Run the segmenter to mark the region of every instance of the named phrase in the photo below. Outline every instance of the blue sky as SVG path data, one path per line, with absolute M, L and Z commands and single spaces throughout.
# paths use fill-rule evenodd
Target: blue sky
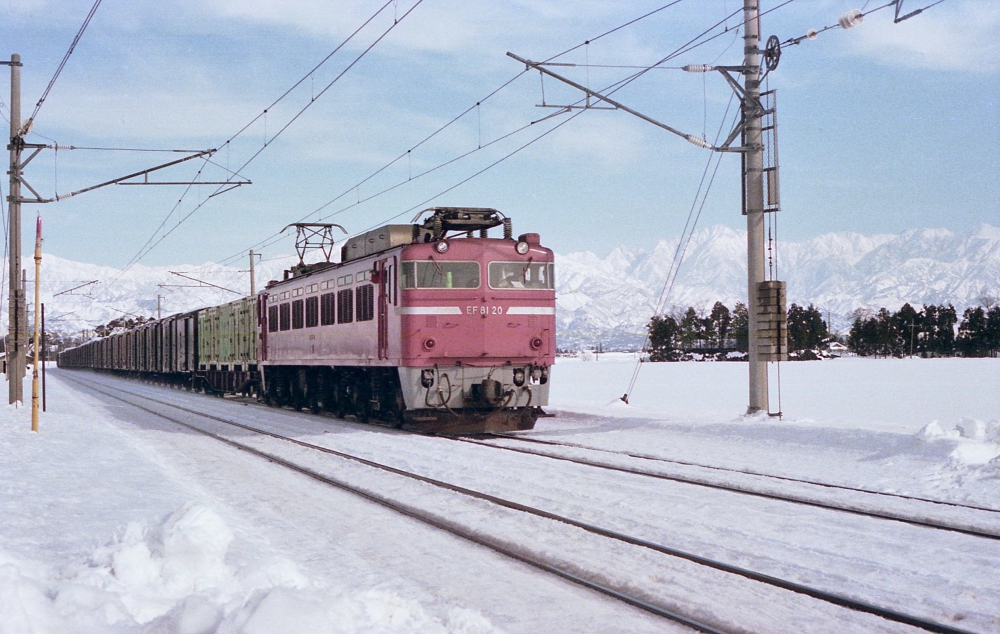
M 495 207 L 514 218 L 515 231 L 536 231 L 558 252 L 589 250 L 602 254 L 621 244 L 643 247 L 679 234 L 710 153 L 623 112 L 589 110 L 507 159 L 442 196 L 438 195 L 569 118 L 563 115 L 538 123 L 498 143 L 489 142 L 554 112 L 542 107 L 539 74 L 527 73 L 476 108 L 476 103 L 524 69 L 504 53 L 547 59 L 668 2 L 423 0 L 397 0 L 300 87 L 217 154 L 200 178 L 216 181 L 251 155 L 397 18 L 414 10 L 244 169 L 253 184 L 204 201 L 215 188 L 141 187 L 114 186 L 50 205 L 25 205 L 25 227 L 40 208 L 46 224 L 46 250 L 63 257 L 121 267 L 155 243 L 140 261 L 149 264 L 199 263 L 237 255 L 302 217 L 325 217 L 356 233 L 390 219 L 407 223 L 420 203 Z M 834 29 L 786 50 L 769 84 L 778 90 L 783 209 L 779 221 L 783 238 L 800 241 L 828 231 L 893 232 L 930 226 L 962 231 L 983 223 L 1000 224 L 1000 1 L 950 0 L 896 26 L 890 8 L 872 14 L 855 30 Z M 83 146 L 177 149 L 218 147 L 314 66 L 385 2 L 369 1 L 105 0 L 36 120 L 34 141 Z M 23 116 L 29 114 L 89 9 L 92 1 L 0 0 L 0 57 L 23 56 Z M 741 6 L 738 0 L 687 0 L 557 59 L 577 64 L 642 65 L 652 64 Z M 677 129 L 714 138 L 731 95 L 718 74 L 703 76 L 670 69 L 650 71 L 614 97 Z M 45 195 L 69 192 L 174 157 L 157 154 L 62 150 L 39 155 L 25 175 Z M 797 0 L 762 18 L 762 32 L 784 40 L 836 22 L 843 11 L 883 1 Z M 699 222 L 741 227 L 738 157 L 725 156 Z M 738 17 L 729 20 L 730 31 L 666 64 L 741 63 Z M 612 84 L 633 70 L 579 67 L 555 69 L 596 89 Z M 470 113 L 373 179 L 358 183 L 471 106 Z M 575 102 L 575 91 L 545 81 L 546 103 Z M 157 176 L 171 180 L 190 180 L 203 163 L 196 160 Z M 265 248 L 267 257 L 292 251 L 288 238 Z M 418 179 L 411 177 L 484 145 L 488 146 Z M 7 102 L 6 68 L 1 69 L 0 93 Z M 906 11 L 925 6 L 929 1 L 905 0 Z M 343 193 L 319 214 L 308 215 Z M 781 3 L 766 0 L 764 11 Z

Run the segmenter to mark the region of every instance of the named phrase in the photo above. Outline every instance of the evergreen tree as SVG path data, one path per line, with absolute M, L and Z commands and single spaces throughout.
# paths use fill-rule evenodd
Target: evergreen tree
M 703 339 L 704 335 L 704 323 L 693 307 L 688 307 L 680 321 L 680 330 L 681 346 L 685 349 L 691 349 L 695 347 L 697 342 Z
M 732 316 L 727 306 L 717 301 L 713 306 L 710 315 L 711 329 L 712 337 L 716 343 L 716 347 L 722 349 L 727 346 L 727 340 L 730 335 L 730 328 L 732 321 Z
M 986 356 L 990 353 L 987 337 L 987 316 L 982 307 L 968 307 L 964 312 L 962 321 L 959 327 L 956 344 L 959 351 L 963 356 L 972 357 L 979 357 Z
M 740 302 L 737 302 L 732 312 L 731 330 L 734 341 L 735 339 L 736 349 L 741 352 L 748 352 L 749 328 L 749 320 L 747 306 Z
M 911 351 L 918 351 L 916 344 L 917 335 L 923 326 L 921 316 L 909 303 L 905 303 L 893 316 L 894 325 L 898 336 L 897 354 L 905 356 L 911 354 Z
M 676 320 L 670 316 L 654 316 L 647 327 L 649 335 L 649 343 L 650 361 L 656 362 L 665 361 L 677 361 L 680 357 L 680 351 L 678 347 L 680 328 Z
M 986 345 L 990 352 L 990 356 L 996 357 L 1000 351 L 1000 305 L 989 308 L 986 315 L 985 337 Z

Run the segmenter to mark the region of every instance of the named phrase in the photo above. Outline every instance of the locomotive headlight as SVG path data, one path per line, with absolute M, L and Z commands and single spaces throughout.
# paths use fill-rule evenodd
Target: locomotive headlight
M 421 373 L 421 385 L 425 388 L 429 388 L 433 386 L 434 382 L 434 369 L 423 369 Z
M 524 385 L 525 379 L 525 372 L 523 368 L 516 368 L 513 372 L 513 381 L 515 385 L 519 387 Z
M 531 348 L 535 350 L 539 349 L 543 346 L 544 342 L 541 337 L 536 337 L 530 340 L 530 344 Z
M 518 254 L 525 255 L 529 250 L 529 246 L 527 242 L 521 241 L 516 244 L 516 250 Z
M 449 245 L 447 241 L 442 240 L 436 243 L 434 248 L 438 253 L 442 254 L 446 253 L 449 249 Z
M 424 349 L 428 351 L 433 350 L 436 344 L 435 340 L 432 338 L 428 338 L 423 341 L 423 345 Z

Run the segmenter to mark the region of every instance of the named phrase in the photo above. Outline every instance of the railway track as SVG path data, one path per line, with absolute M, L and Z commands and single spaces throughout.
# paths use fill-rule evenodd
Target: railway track
M 386 473 L 410 479 L 470 498 L 546 520 L 554 521 L 621 543 L 639 547 L 750 581 L 808 597 L 856 612 L 870 615 L 925 631 L 946 634 L 972 634 L 968 631 L 842 595 L 722 562 L 485 493 L 404 470 L 357 456 L 147 396 L 138 396 L 116 387 L 65 377 L 70 381 L 97 393 L 302 474 L 321 482 L 355 494 L 404 515 L 569 581 L 701 632 L 729 634 L 726 630 L 629 592 L 602 582 L 589 575 L 528 554 L 515 545 L 501 539 L 488 537 L 416 507 L 317 471 L 301 464 L 195 425 L 115 394 L 110 390 L 194 416 L 316 452 L 329 455 Z
M 619 451 L 579 444 L 554 441 L 532 437 L 522 434 L 502 434 L 495 433 L 476 435 L 480 439 L 500 439 L 577 449 L 616 455 L 642 460 L 666 463 L 688 467 L 752 476 L 825 488 L 873 495 L 912 501 L 917 501 L 938 505 L 1000 514 L 999 509 L 922 497 L 868 489 L 772 474 L 757 471 L 731 468 L 626 451 Z
M 734 473 L 844 491 L 865 496 L 884 496 L 905 500 L 910 504 L 930 504 L 976 511 L 987 524 L 991 520 L 1000 527 L 1000 511 L 983 507 L 938 501 L 925 498 L 872 491 L 791 478 L 724 468 L 608 450 L 569 443 L 563 443 L 508 434 L 481 434 L 474 438 L 457 437 L 453 440 L 524 454 L 533 455 L 618 472 L 671 481 L 807 506 L 897 522 L 938 530 L 950 531 L 990 540 L 1000 540 L 1000 528 L 991 529 L 983 526 L 961 525 L 941 520 L 928 519 L 924 509 L 914 509 L 910 514 L 883 508 L 874 508 L 870 501 L 857 501 L 853 503 L 824 501 L 811 497 L 692 475 L 659 472 L 613 464 L 569 455 L 563 455 L 487 442 L 488 439 L 500 439 L 616 455 L 689 467 Z

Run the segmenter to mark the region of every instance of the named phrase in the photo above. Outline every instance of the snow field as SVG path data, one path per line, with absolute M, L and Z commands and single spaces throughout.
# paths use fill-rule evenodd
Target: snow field
M 616 622 L 635 632 L 682 631 L 648 615 L 554 579 L 446 535 L 253 456 L 111 403 L 106 408 L 87 395 L 61 388 L 58 378 L 50 383 L 50 413 L 42 417 L 42 434 L 31 435 L 20 412 L 4 412 L 2 471 L 5 482 L 10 472 L 37 483 L 33 496 L 5 499 L 6 511 L 0 518 L 0 549 L 19 571 L 5 588 L 0 615 L 13 605 L 27 621 L 0 617 L 0 632 L 184 632 L 472 632 L 515 631 L 553 631 L 563 624 L 571 631 L 613 631 Z M 205 526 L 204 522 L 176 521 L 177 499 L 195 499 L 195 508 L 211 509 L 235 535 L 222 560 L 229 574 L 212 565 L 218 584 L 192 585 L 186 597 L 176 576 L 156 577 L 178 569 L 174 555 L 164 555 L 162 536 L 167 526 Z M 20 540 L 11 540 L 11 522 L 32 526 L 33 531 Z M 38 508 L 54 508 L 44 531 L 38 530 Z M 62 488 L 81 510 L 59 509 Z M 86 590 L 69 611 L 64 608 L 80 584 Z M 114 557 L 132 563 L 118 580 Z M 64 465 L 63 473 L 54 478 L 45 473 L 49 464 Z M 217 625 L 185 630 L 185 623 L 207 623 L 219 616 Z M 77 569 L 98 569 L 79 584 Z M 108 484 L 95 498 L 86 496 L 102 480 Z M 129 527 L 111 519 L 145 517 Z M 100 578 L 114 579 L 116 586 L 94 585 Z M 142 491 L 131 489 L 132 482 L 141 482 Z M 66 445 L 54 450 L 55 439 Z M 59 411 L 58 403 L 75 413 Z
M 995 624 L 999 587 L 991 571 L 1000 550 L 995 543 L 963 536 L 815 509 L 791 508 L 784 502 L 743 498 L 739 495 L 623 474 L 610 474 L 578 465 L 546 464 L 546 459 L 473 446 L 456 447 L 455 441 L 417 436 L 277 410 L 243 406 L 240 422 L 267 427 L 315 443 L 594 523 L 635 536 L 848 595 L 942 621 L 957 613 L 969 623 Z M 199 426 L 207 426 L 262 449 L 366 487 L 425 509 L 436 509 L 437 516 L 510 543 L 510 536 L 524 535 L 514 543 L 519 547 L 562 562 L 573 569 L 585 570 L 662 602 L 676 601 L 679 606 L 743 606 L 756 595 L 716 579 L 711 592 L 687 593 L 703 570 L 683 569 L 683 574 L 658 575 L 645 588 L 632 577 L 635 570 L 671 571 L 675 561 L 663 561 L 663 556 L 620 552 L 621 547 L 571 529 L 567 535 L 544 522 L 499 517 L 492 505 L 468 501 L 425 485 L 398 482 L 396 476 L 369 473 L 365 466 L 334 462 L 274 439 L 245 437 L 221 424 L 191 418 Z M 98 377 L 103 382 L 126 386 L 134 392 L 196 408 L 214 415 L 233 416 L 233 403 Z M 760 612 L 764 631 L 786 631 L 787 624 L 804 625 L 794 616 L 773 608 Z M 715 608 L 714 618 L 746 626 L 748 618 L 741 610 L 728 614 Z M 845 623 L 829 614 L 823 623 Z M 728 602 L 718 600 L 729 591 L 735 592 Z M 759 605 L 780 605 L 773 597 Z M 915 608 L 913 596 L 922 597 Z M 810 608 L 802 613 L 823 613 Z M 857 578 L 858 568 L 868 571 Z
M 281 632 L 493 632 L 492 624 L 479 613 L 455 605 L 436 615 L 427 612 L 419 602 L 376 588 L 356 592 L 330 587 L 303 574 L 296 564 L 264 550 L 253 553 L 254 564 L 240 565 L 230 562 L 234 532 L 216 512 L 203 504 L 185 503 L 160 521 L 129 521 L 125 526 L 102 533 L 114 521 L 105 514 L 137 511 L 146 495 L 158 498 L 139 512 L 176 503 L 178 493 L 150 482 L 169 473 L 144 473 L 143 456 L 113 441 L 118 434 L 99 419 L 52 413 L 43 416 L 42 435 L 31 434 L 28 408 L 0 410 L 4 432 L 0 439 L 7 490 L 0 527 L 0 633 L 11 634 L 46 632 L 172 632 L 190 634 L 206 632 L 258 634 Z M 95 434 L 99 439 L 82 462 L 73 445 Z M 29 463 L 18 466 L 13 458 L 20 453 L 33 454 Z M 55 478 L 42 473 L 52 465 L 58 470 Z M 130 484 L 143 486 L 143 492 L 130 491 Z M 22 487 L 25 478 L 35 481 L 31 487 Z M 94 540 L 111 540 L 94 547 Z M 31 489 L 28 498 L 17 495 Z
M 124 405 L 81 391 L 54 373 L 41 435 L 28 432 L 27 409 L 0 409 L 0 632 L 292 632 L 687 631 L 681 628 L 475 546 Z M 744 363 L 651 364 L 644 366 L 630 406 L 616 401 L 633 368 L 630 359 L 605 354 L 590 363 L 560 360 L 552 375 L 555 418 L 541 419 L 529 436 L 829 482 L 1000 508 L 1000 389 L 998 360 L 841 360 L 782 364 L 784 421 L 739 416 L 746 404 Z M 460 443 L 179 392 L 88 373 L 65 373 L 258 426 L 675 547 L 976 631 L 1000 631 L 1000 580 L 996 580 L 997 542 L 643 478 Z M 408 481 L 229 428 L 228 436 L 414 506 L 526 553 L 534 553 L 692 616 L 758 631 L 911 631 L 891 623 L 704 569 L 672 558 Z M 949 520 L 989 524 L 989 513 L 948 511 Z M 715 473 L 714 477 L 760 485 L 760 478 Z M 684 473 L 708 477 L 712 471 L 689 466 Z M 636 460 L 608 455 L 605 460 L 633 465 Z
M 746 417 L 747 367 L 745 363 L 644 363 L 628 406 L 619 400 L 635 367 L 635 355 L 610 353 L 590 362 L 560 358 L 554 368 L 550 410 L 561 414 L 538 425 L 531 435 L 620 451 L 649 454 L 686 461 L 985 506 L 1000 509 L 997 481 L 1000 476 L 1000 441 L 993 431 L 1000 425 L 1000 359 L 877 359 L 850 358 L 781 364 L 783 418 Z M 964 435 L 956 428 L 964 426 L 971 430 Z

